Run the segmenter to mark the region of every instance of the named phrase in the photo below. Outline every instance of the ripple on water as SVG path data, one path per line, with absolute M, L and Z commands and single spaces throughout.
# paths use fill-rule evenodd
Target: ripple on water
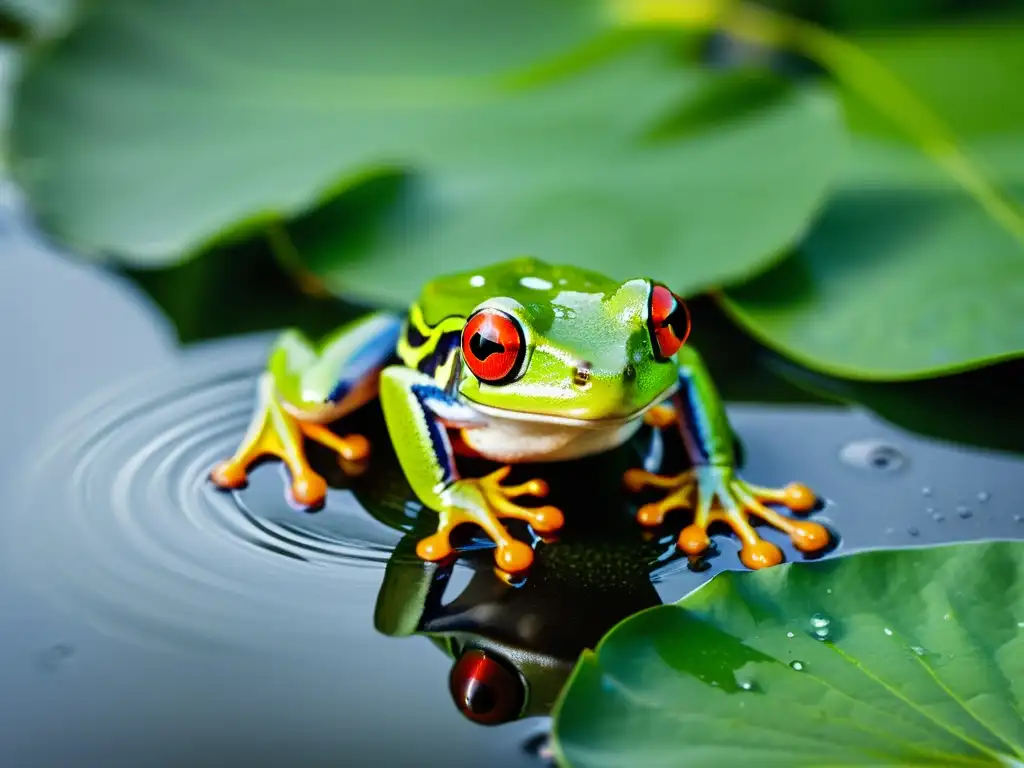
M 185 354 L 175 363 L 90 402 L 62 419 L 41 441 L 39 454 L 29 460 L 23 505 L 3 516 L 3 545 L 8 566 L 33 589 L 70 610 L 85 612 L 90 620 L 148 641 L 235 648 L 249 645 L 278 646 L 285 636 L 338 635 L 348 621 L 370 622 L 380 571 L 401 533 L 373 519 L 346 490 L 331 489 L 325 509 L 313 514 L 293 509 L 285 501 L 279 466 L 265 465 L 254 472 L 249 488 L 232 494 L 219 491 L 206 480 L 211 465 L 233 452 L 251 416 L 256 374 L 262 366 L 267 347 L 264 339 L 207 345 Z M 355 603 L 361 613 L 355 620 L 350 613 Z

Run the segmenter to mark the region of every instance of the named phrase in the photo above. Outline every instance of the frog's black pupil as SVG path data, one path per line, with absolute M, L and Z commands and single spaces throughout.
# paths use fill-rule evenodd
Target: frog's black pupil
M 497 342 L 484 337 L 480 332 L 476 332 L 470 341 L 470 350 L 479 360 L 484 361 L 489 355 L 503 353 L 505 350 L 504 346 Z
M 683 339 L 687 332 L 687 317 L 686 312 L 680 304 L 676 303 L 675 307 L 666 319 L 664 325 L 670 326 L 676 339 Z
M 465 704 L 467 709 L 474 714 L 479 715 L 483 715 L 493 710 L 497 702 L 494 694 L 489 687 L 478 681 L 472 681 L 465 692 Z

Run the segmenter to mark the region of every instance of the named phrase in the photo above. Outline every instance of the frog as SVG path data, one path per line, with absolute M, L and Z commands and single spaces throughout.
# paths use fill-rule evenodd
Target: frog
M 829 528 L 805 517 L 818 503 L 818 496 L 800 481 L 780 487 L 754 485 L 738 475 L 735 438 L 722 399 L 700 354 L 688 341 L 692 323 L 687 303 L 664 283 L 644 276 L 619 280 L 580 266 L 552 264 L 533 257 L 519 257 L 481 268 L 444 275 L 427 282 L 405 312 L 374 310 L 346 324 L 315 343 L 297 329 L 284 330 L 272 345 L 265 369 L 257 378 L 253 417 L 235 453 L 212 468 L 209 479 L 224 491 L 242 488 L 254 463 L 268 457 L 282 460 L 288 471 L 287 495 L 294 504 L 312 509 L 324 503 L 328 483 L 308 463 L 306 444 L 309 440 L 332 450 L 345 473 L 356 475 L 364 469 L 372 448 L 365 436 L 334 427 L 372 401 L 378 401 L 392 448 L 415 497 L 438 517 L 435 531 L 418 541 L 416 555 L 430 563 L 458 557 L 451 537 L 458 528 L 475 524 L 493 544 L 495 567 L 508 574 L 525 574 L 534 560 L 534 548 L 557 537 L 566 520 L 562 509 L 542 502 L 550 489 L 542 478 L 505 483 L 514 466 L 568 461 L 615 450 L 629 441 L 645 423 L 681 439 L 687 461 L 677 468 L 630 467 L 622 476 L 622 489 L 631 497 L 651 493 L 657 498 L 638 505 L 634 516 L 641 527 L 658 530 L 679 509 L 692 513 L 674 537 L 676 548 L 696 559 L 712 548 L 709 528 L 723 523 L 739 538 L 741 564 L 753 571 L 783 562 L 781 548 L 760 536 L 755 522 L 783 531 L 802 554 L 822 553 L 833 540 Z M 487 460 L 498 466 L 480 477 L 465 476 L 458 465 L 463 457 Z M 511 534 L 506 521 L 523 521 L 533 536 L 530 544 Z

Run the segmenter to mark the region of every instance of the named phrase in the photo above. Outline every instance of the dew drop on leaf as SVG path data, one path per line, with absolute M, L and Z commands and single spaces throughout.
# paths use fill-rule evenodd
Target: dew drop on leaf
M 797 671 L 801 671 L 804 669 L 804 665 L 801 661 L 795 660 L 789 663 L 789 665 L 793 670 Z
M 892 636 L 893 632 L 890 628 L 886 627 L 883 631 L 888 636 Z

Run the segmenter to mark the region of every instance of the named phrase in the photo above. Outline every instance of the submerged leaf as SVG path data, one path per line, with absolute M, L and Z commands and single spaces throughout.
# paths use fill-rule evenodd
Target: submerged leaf
M 986 542 L 912 550 L 865 553 L 831 561 L 786 565 L 750 573 L 724 572 L 677 604 L 658 607 L 625 620 L 579 663 L 555 713 L 555 732 L 561 757 L 570 766 L 757 764 L 763 766 L 832 765 L 1011 765 L 1024 758 L 1024 542 Z
M 547 260 L 591 266 L 621 276 L 650 272 L 686 292 L 754 275 L 805 230 L 827 191 L 844 137 L 833 94 L 816 86 L 759 88 L 757 102 L 741 103 L 748 91 L 681 63 L 677 34 L 615 30 L 604 3 L 587 0 L 492 2 L 388 0 L 379 3 L 246 0 L 207 3 L 112 0 L 94 6 L 69 36 L 40 53 L 18 89 L 13 130 L 14 170 L 47 227 L 85 252 L 110 252 L 133 263 L 166 264 L 200 249 L 232 228 L 295 218 L 386 176 L 402 178 L 392 205 L 353 228 L 348 218 L 332 223 L 315 242 L 293 237 L 299 255 L 339 293 L 380 301 L 407 301 L 429 277 L 528 253 Z M 663 135 L 675 117 L 685 130 Z

